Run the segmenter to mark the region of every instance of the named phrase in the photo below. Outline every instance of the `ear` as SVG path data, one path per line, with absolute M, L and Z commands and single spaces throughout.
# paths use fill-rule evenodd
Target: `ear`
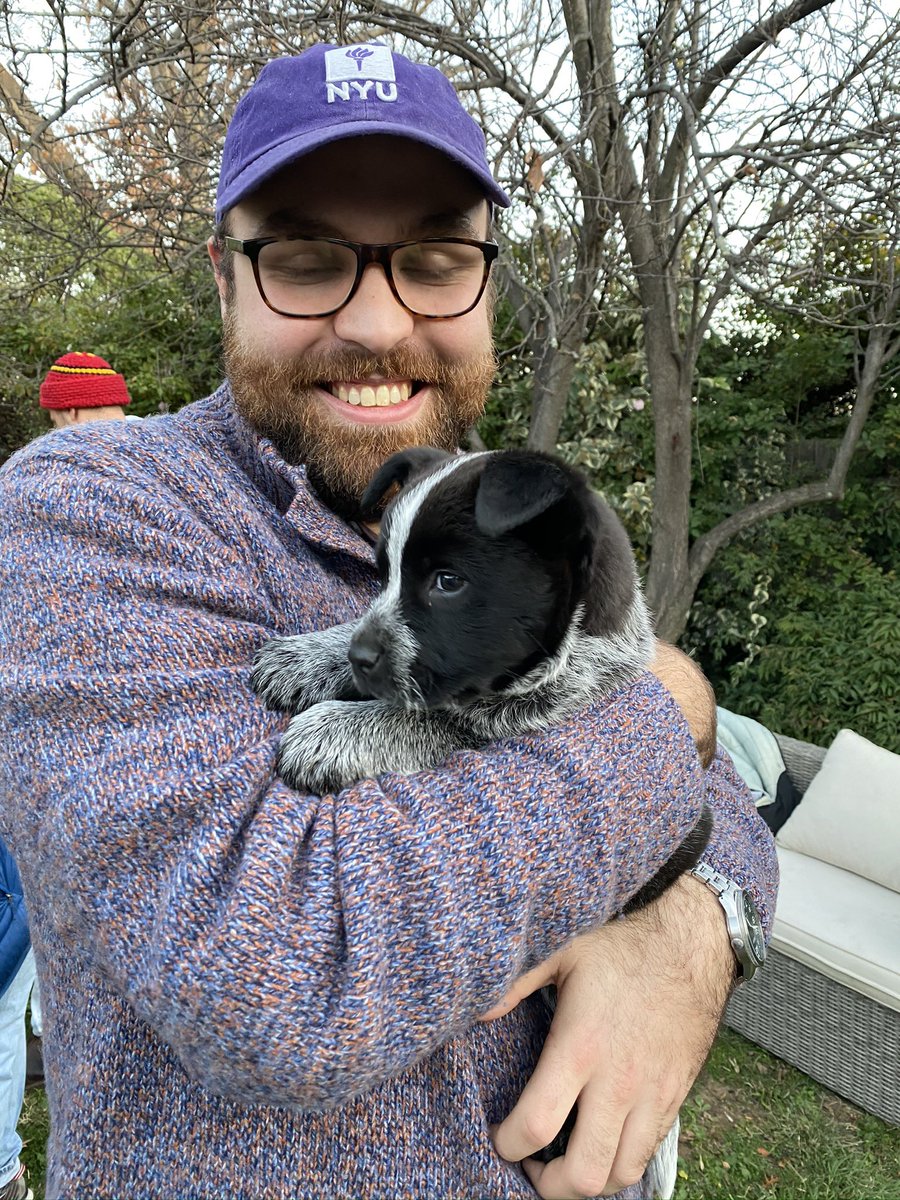
M 219 294 L 221 315 L 225 316 L 229 290 L 227 281 L 222 270 L 223 249 L 214 236 L 210 236 L 207 242 L 207 252 L 213 267 L 217 290 Z
M 494 454 L 489 459 L 481 475 L 475 505 L 475 517 L 478 528 L 489 536 L 497 536 L 523 526 L 549 509 L 565 497 L 571 486 L 571 482 L 564 468 L 553 460 L 537 453 L 513 451 Z
M 395 484 L 402 488 L 414 479 L 421 477 L 436 466 L 452 457 L 448 452 L 429 447 L 414 447 L 392 455 L 376 472 L 369 483 L 361 499 L 361 511 L 364 518 L 376 516 L 387 492 Z

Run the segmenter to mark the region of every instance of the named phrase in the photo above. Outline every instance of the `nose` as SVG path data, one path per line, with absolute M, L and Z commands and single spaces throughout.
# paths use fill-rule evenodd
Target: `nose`
M 397 300 L 390 288 L 384 269 L 380 264 L 370 263 L 365 268 L 357 290 L 350 302 L 334 316 L 334 332 L 342 341 L 356 343 L 374 354 L 384 354 L 413 333 L 415 319 Z
M 348 652 L 348 656 L 357 685 L 363 690 L 377 681 L 384 672 L 378 668 L 383 668 L 385 659 L 384 646 L 377 632 L 368 627 L 357 631 L 352 640 Z

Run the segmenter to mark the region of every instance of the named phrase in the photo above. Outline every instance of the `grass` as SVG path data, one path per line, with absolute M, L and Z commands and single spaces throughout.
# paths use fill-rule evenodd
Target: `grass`
M 680 1186 L 675 1195 L 683 1200 L 760 1200 L 900 1200 L 900 1131 L 842 1100 L 801 1073 L 727 1029 L 721 1033 L 710 1058 L 682 1112 L 683 1129 L 679 1165 Z
M 677 1200 L 900 1200 L 900 1132 L 845 1102 L 731 1031 L 721 1033 L 709 1060 L 682 1112 L 682 1135 Z M 44 1200 L 45 1147 L 49 1122 L 43 1089 L 27 1092 L 19 1129 L 25 1145 L 23 1154 L 36 1200 Z
M 44 1200 L 44 1184 L 46 1172 L 46 1143 L 49 1131 L 49 1118 L 45 1093 L 43 1087 L 33 1087 L 26 1091 L 18 1128 L 23 1144 L 21 1159 L 25 1164 L 28 1172 L 28 1182 L 34 1192 L 35 1200 Z

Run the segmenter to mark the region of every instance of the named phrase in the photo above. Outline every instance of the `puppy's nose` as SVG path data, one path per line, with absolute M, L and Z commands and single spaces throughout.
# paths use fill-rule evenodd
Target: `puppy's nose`
M 383 648 L 375 638 L 365 632 L 354 635 L 347 655 L 354 672 L 365 678 L 369 678 L 375 673 L 383 657 Z

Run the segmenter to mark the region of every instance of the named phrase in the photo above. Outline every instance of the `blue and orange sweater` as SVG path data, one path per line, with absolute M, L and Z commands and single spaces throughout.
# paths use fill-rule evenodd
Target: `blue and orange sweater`
M 710 802 L 717 820 L 710 860 L 753 890 L 768 925 L 775 896 L 772 842 L 735 775 L 720 759 L 704 777 L 677 707 L 651 675 L 558 729 L 455 755 L 435 771 L 363 781 L 336 796 L 299 795 L 274 777 L 273 757 L 287 718 L 265 711 L 247 684 L 253 651 L 271 636 L 319 629 L 357 616 L 378 589 L 371 547 L 310 494 L 303 475 L 247 430 L 224 389 L 172 416 L 51 433 L 23 450 L 0 472 L 0 827 L 22 870 L 43 992 L 47 1086 L 51 1116 L 47 1197 L 282 1198 L 496 1198 L 534 1195 L 521 1170 L 495 1157 L 487 1128 L 511 1110 L 536 1062 L 548 1020 L 537 997 L 490 1025 L 474 1023 L 516 977 L 582 929 L 609 918 L 660 865 Z

